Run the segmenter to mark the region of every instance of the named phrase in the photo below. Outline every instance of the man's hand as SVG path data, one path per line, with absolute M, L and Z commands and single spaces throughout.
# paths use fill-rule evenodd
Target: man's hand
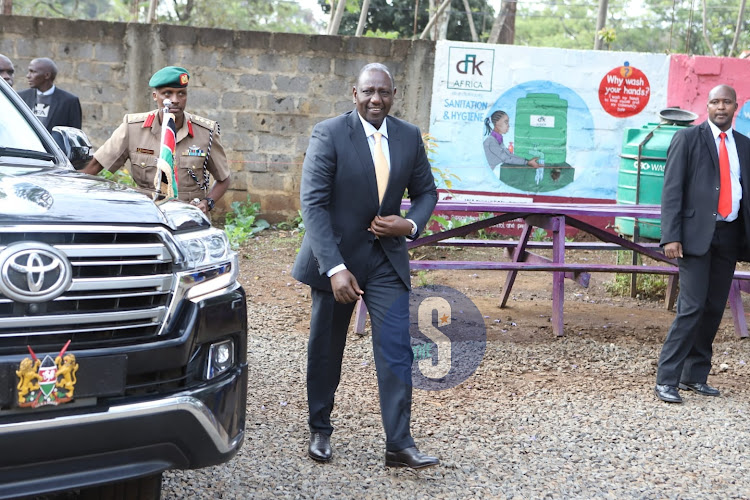
M 82 171 L 84 173 L 91 175 L 97 175 L 104 168 L 96 159 L 92 157 L 90 161 Z
M 330 277 L 331 285 L 335 300 L 340 303 L 350 303 L 356 301 L 364 292 L 359 287 L 356 279 L 352 273 L 349 270 L 345 269 L 334 274 Z
M 202 200 L 195 199 L 189 203 L 199 208 L 203 213 L 207 215 L 209 212 L 208 206 L 208 202 L 204 199 Z
M 377 216 L 373 219 L 370 225 L 369 230 L 378 237 L 390 237 L 407 236 L 411 234 L 413 228 L 411 223 L 405 219 L 397 215 L 390 215 L 385 217 Z
M 683 254 L 681 242 L 671 242 L 664 245 L 664 252 L 665 256 L 671 259 L 682 258 Z

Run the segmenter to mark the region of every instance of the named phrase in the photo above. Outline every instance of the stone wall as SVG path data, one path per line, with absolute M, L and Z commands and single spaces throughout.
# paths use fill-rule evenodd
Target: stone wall
M 191 76 L 188 111 L 219 121 L 233 173 L 232 189 L 223 200 L 223 209 L 233 200 L 245 200 L 249 193 L 253 201 L 259 201 L 267 218 L 275 222 L 295 215 L 299 207 L 299 184 L 302 161 L 312 127 L 317 122 L 353 108 L 351 87 L 359 69 L 368 62 L 382 62 L 392 69 L 398 90 L 392 114 L 417 124 L 426 131 L 429 121 L 433 74 L 434 42 L 206 29 L 176 26 L 65 20 L 9 16 L 0 25 L 0 52 L 11 58 L 16 66 L 15 89 L 28 88 L 24 77 L 29 62 L 36 57 L 50 57 L 58 64 L 59 72 L 56 84 L 80 97 L 83 109 L 83 127 L 96 147 L 101 145 L 121 121 L 124 113 L 146 111 L 154 107 L 147 81 L 155 70 L 166 65 L 178 65 L 189 69 Z

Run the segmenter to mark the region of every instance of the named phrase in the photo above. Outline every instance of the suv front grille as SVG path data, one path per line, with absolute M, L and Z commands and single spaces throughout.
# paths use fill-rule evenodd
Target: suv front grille
M 119 228 L 97 231 L 86 228 L 64 230 L 46 227 L 44 231 L 21 231 L 0 233 L 0 251 L 14 242 L 39 242 L 54 246 L 66 255 L 72 267 L 72 284 L 64 294 L 51 301 L 36 303 L 23 303 L 14 301 L 0 294 L 0 354 L 25 353 L 27 345 L 32 345 L 36 351 L 58 351 L 69 339 L 73 339 L 77 349 L 123 346 L 147 341 L 157 336 L 166 317 L 174 289 L 174 278 L 172 257 L 159 231 L 138 228 L 128 229 Z

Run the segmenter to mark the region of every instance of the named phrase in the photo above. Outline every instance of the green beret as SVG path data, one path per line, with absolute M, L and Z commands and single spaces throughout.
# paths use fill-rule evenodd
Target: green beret
M 149 86 L 154 88 L 167 87 L 182 88 L 187 87 L 190 76 L 188 72 L 185 68 L 174 66 L 167 66 L 155 72 L 149 81 Z

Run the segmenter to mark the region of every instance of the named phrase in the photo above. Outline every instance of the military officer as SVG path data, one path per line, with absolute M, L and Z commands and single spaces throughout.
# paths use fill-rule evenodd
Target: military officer
M 158 158 L 160 153 L 163 103 L 166 98 L 172 101 L 168 111 L 175 116 L 176 138 L 175 164 L 179 199 L 197 205 L 204 213 L 208 213 L 229 187 L 230 173 L 217 122 L 185 112 L 190 74 L 185 68 L 169 66 L 159 70 L 151 77 L 149 84 L 153 89 L 152 95 L 158 109 L 149 112 L 125 115 L 123 122 L 95 154 L 83 171 L 96 176 L 103 168 L 113 173 L 123 166 L 126 160 L 130 160 L 132 177 L 138 187 L 154 192 Z M 216 181 L 210 187 L 210 176 Z

